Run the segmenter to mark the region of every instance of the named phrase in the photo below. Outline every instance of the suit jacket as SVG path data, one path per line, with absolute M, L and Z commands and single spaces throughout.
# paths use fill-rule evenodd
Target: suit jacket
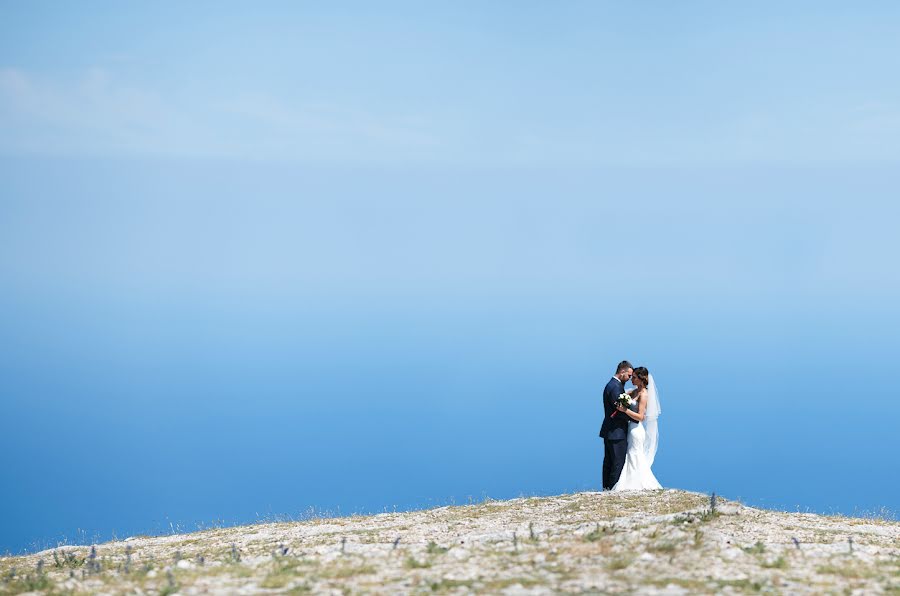
M 627 438 L 628 430 L 628 424 L 631 420 L 626 414 L 619 412 L 615 417 L 611 417 L 612 413 L 616 411 L 616 400 L 624 391 L 624 384 L 613 376 L 604 388 L 603 395 L 604 417 L 600 431 L 599 436 L 609 441 L 623 440 Z

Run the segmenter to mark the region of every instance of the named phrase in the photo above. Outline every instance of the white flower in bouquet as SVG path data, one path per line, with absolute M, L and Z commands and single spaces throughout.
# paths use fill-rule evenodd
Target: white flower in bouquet
M 618 396 L 616 402 L 616 406 L 621 406 L 627 409 L 635 402 L 632 396 L 627 393 L 623 393 Z M 618 409 L 612 413 L 611 417 L 613 417 L 618 413 Z

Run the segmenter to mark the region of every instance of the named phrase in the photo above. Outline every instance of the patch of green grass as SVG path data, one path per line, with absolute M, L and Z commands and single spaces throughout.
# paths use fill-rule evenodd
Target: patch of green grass
M 676 494 L 665 500 L 657 506 L 656 501 L 652 505 L 652 509 L 647 512 L 656 515 L 663 515 L 677 513 L 698 507 L 707 502 L 709 498 L 704 495 L 688 494 Z
M 721 516 L 721 513 L 708 510 L 701 513 L 693 512 L 688 512 L 677 515 L 673 518 L 671 523 L 674 525 L 678 525 L 700 523 L 707 523 Z
M 479 591 L 482 591 L 492 593 L 500 591 L 510 586 L 518 584 L 525 588 L 527 588 L 543 584 L 544 582 L 534 578 L 514 577 L 512 578 L 505 578 L 493 580 L 484 583 L 483 589 L 479 587 Z
M 301 565 L 301 561 L 294 559 L 282 560 L 277 560 L 273 569 L 267 575 L 261 584 L 261 587 L 278 589 L 286 586 L 293 580 L 303 575 L 302 570 L 300 570 Z
M 648 546 L 647 549 L 648 552 L 657 553 L 672 553 L 677 552 L 678 548 L 676 544 L 672 542 L 663 542 L 661 543 L 654 543 Z
M 204 567 L 203 575 L 227 575 L 240 578 L 252 577 L 253 573 L 250 568 L 237 562 L 228 562 L 221 565 Z
M 320 572 L 323 577 L 334 579 L 342 579 L 367 574 L 373 574 L 377 571 L 372 565 L 363 565 L 361 566 L 340 566 L 332 568 L 328 568 L 324 569 Z
M 616 571 L 621 570 L 627 568 L 631 564 L 632 560 L 631 558 L 623 557 L 619 557 L 609 561 L 606 566 L 608 570 L 612 571 Z
M 671 584 L 684 588 L 693 593 L 708 592 L 709 589 L 707 581 L 673 577 L 648 580 L 650 581 L 647 582 L 656 587 L 663 588 Z
M 741 579 L 737 580 L 715 580 L 715 582 L 720 588 L 729 587 L 737 589 L 746 592 L 760 592 L 764 587 L 761 582 L 754 582 L 748 579 Z
M 761 554 L 765 552 L 765 546 L 762 542 L 758 541 L 751 547 L 743 547 L 742 550 L 749 554 Z
M 426 548 L 426 552 L 429 554 L 442 554 L 446 553 L 449 549 L 445 547 L 442 547 L 433 542 L 429 542 Z
M 293 579 L 292 575 L 274 574 L 268 574 L 259 585 L 263 588 L 272 589 L 281 589 L 288 585 Z
M 779 556 L 778 558 L 773 561 L 769 561 L 763 562 L 761 566 L 768 569 L 786 569 L 788 565 L 784 557 Z
M 178 593 L 181 587 L 180 583 L 175 578 L 174 572 L 165 579 L 166 583 L 161 587 L 159 592 L 160 596 L 168 596 L 172 594 Z
M 595 542 L 602 539 L 615 533 L 615 531 L 613 528 L 605 526 L 602 529 L 598 524 L 595 529 L 590 532 L 584 536 L 584 539 L 589 542 Z
M 560 563 L 553 563 L 553 564 L 541 566 L 540 569 L 547 573 L 557 576 L 556 580 L 560 581 L 564 581 L 577 578 L 579 576 L 576 571 Z
M 38 591 L 49 590 L 53 587 L 53 583 L 45 573 L 35 574 L 30 573 L 24 576 L 17 576 L 12 579 L 5 580 L 2 585 L 2 593 L 7 594 L 15 594 Z
M 818 566 L 816 570 L 819 573 L 834 575 L 850 579 L 865 579 L 875 577 L 877 574 L 873 569 L 856 564 L 837 565 L 829 564 L 828 565 Z
M 427 568 L 431 567 L 431 563 L 426 561 L 420 562 L 411 556 L 406 559 L 405 563 L 405 567 L 409 569 L 416 569 Z
M 439 582 L 432 583 L 430 587 L 433 592 L 443 592 L 452 590 L 456 588 L 463 587 L 471 588 L 474 582 L 473 580 L 457 580 L 444 578 Z
M 695 529 L 693 540 L 693 545 L 694 549 L 702 547 L 703 533 L 700 529 Z

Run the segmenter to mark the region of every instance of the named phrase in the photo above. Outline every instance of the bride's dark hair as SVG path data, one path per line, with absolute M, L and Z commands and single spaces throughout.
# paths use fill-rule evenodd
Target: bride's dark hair
M 641 379 L 642 383 L 645 388 L 649 385 L 649 370 L 645 367 L 641 366 L 633 370 L 633 376 Z

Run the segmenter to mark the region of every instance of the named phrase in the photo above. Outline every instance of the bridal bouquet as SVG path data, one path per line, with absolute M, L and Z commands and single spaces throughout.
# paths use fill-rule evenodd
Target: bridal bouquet
M 627 393 L 623 393 L 618 396 L 616 402 L 616 406 L 620 405 L 627 408 L 633 404 L 634 402 L 633 398 Z M 612 418 L 619 412 L 616 409 L 611 415 Z

